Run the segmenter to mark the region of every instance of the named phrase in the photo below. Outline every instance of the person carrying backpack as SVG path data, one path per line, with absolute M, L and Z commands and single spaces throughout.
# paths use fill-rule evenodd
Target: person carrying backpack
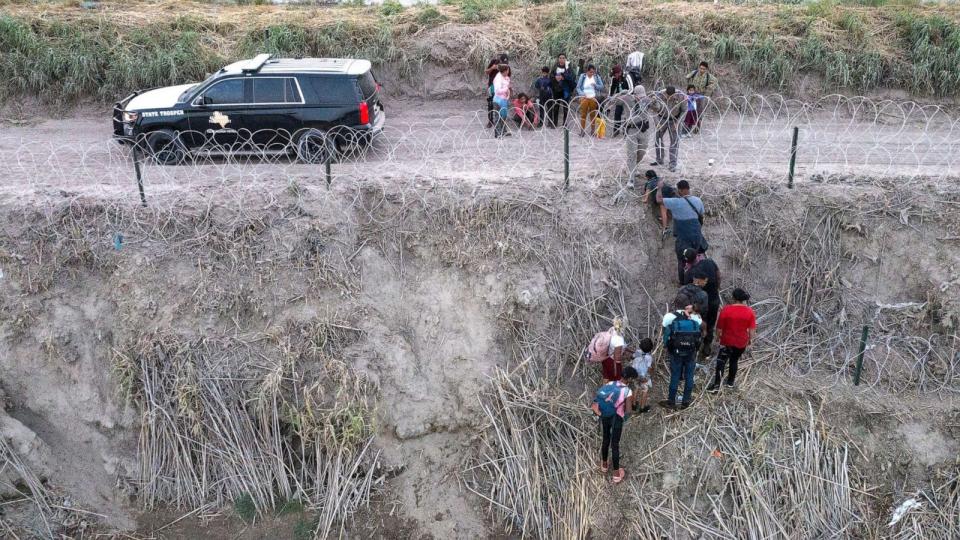
M 668 399 L 660 402 L 660 406 L 673 410 L 677 409 L 676 398 L 679 385 L 682 376 L 685 381 L 682 403 L 679 408 L 686 409 L 692 402 L 696 364 L 696 356 L 701 344 L 701 332 L 702 320 L 694 305 L 687 305 L 680 308 L 680 303 L 675 301 L 676 310 L 668 313 L 664 317 L 662 322 L 663 330 L 663 342 L 669 357 L 670 367 L 670 383 L 668 393 Z
M 601 458 L 600 471 L 605 474 L 609 469 L 608 456 L 612 457 L 612 462 L 614 473 L 612 480 L 615 485 L 622 482 L 626 474 L 620 463 L 620 441 L 624 422 L 629 411 L 632 411 L 634 398 L 633 393 L 626 382 L 637 378 L 637 372 L 633 367 L 627 366 L 623 371 L 623 381 L 612 381 L 605 384 L 598 390 L 591 406 L 594 413 L 600 420 L 602 431 Z

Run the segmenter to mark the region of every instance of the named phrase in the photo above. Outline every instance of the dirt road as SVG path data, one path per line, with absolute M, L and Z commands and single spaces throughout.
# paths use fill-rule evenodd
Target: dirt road
M 783 181 L 787 175 L 793 126 L 800 127 L 797 160 L 798 182 L 828 174 L 869 174 L 877 176 L 919 176 L 948 177 L 960 171 L 960 142 L 952 135 L 959 130 L 956 121 L 942 113 L 901 112 L 898 116 L 822 109 L 797 111 L 788 107 L 744 108 L 731 103 L 708 113 L 702 133 L 681 139 L 679 175 L 733 175 Z M 484 112 L 475 108 L 484 103 L 403 101 L 389 104 L 387 129 L 376 145 L 363 155 L 332 166 L 332 179 L 378 179 L 389 181 L 418 178 L 476 183 L 487 187 L 523 179 L 527 187 L 559 187 L 564 179 L 563 129 L 513 130 L 513 136 L 498 141 L 485 126 Z M 13 197 L 94 193 L 136 197 L 135 176 L 128 150 L 112 142 L 109 115 L 105 112 L 66 118 L 49 118 L 30 125 L 5 126 L 0 134 L 0 159 L 6 168 L 0 192 Z M 227 160 L 200 160 L 199 164 L 174 167 L 148 164 L 143 171 L 147 192 L 152 195 L 189 186 L 254 187 L 269 180 L 321 185 L 325 176 L 322 166 L 298 164 L 287 159 L 263 161 L 247 155 Z M 609 137 L 603 140 L 579 136 L 575 118 L 570 115 L 570 154 L 572 183 L 591 188 L 600 183 L 616 187 L 627 182 L 623 139 Z M 654 144 L 652 136 L 646 162 L 653 161 Z

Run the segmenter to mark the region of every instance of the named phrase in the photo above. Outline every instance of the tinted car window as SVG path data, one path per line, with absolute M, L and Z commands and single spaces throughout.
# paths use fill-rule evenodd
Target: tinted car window
M 208 104 L 235 104 L 244 103 L 244 79 L 230 79 L 215 84 L 204 92 L 204 102 Z
M 335 105 L 356 104 L 359 100 L 355 79 L 347 77 L 309 77 L 309 81 L 317 97 L 319 104 L 324 105 Z
M 253 103 L 299 103 L 301 100 L 293 78 L 253 78 Z
M 377 93 L 377 83 L 371 71 L 369 71 L 358 78 L 359 85 L 364 99 L 367 99 Z

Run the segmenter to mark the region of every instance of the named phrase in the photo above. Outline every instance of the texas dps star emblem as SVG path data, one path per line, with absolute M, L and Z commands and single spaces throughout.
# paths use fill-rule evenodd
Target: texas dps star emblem
M 230 122 L 229 116 L 223 114 L 219 111 L 215 111 L 209 118 L 210 123 L 219 125 L 221 129 L 225 129 Z

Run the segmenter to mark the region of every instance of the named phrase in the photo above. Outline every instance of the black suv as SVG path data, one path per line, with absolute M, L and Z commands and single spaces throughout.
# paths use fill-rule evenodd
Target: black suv
M 380 99 L 380 86 L 372 73 L 370 61 L 349 59 L 273 59 L 270 55 L 262 54 L 254 58 L 226 66 L 201 83 L 159 88 L 132 94 L 115 104 L 113 122 L 115 140 L 125 144 L 135 144 L 161 163 L 178 163 L 187 155 L 196 153 L 291 152 L 309 163 L 328 160 L 332 153 L 354 144 L 366 145 L 384 128 L 385 116 Z

